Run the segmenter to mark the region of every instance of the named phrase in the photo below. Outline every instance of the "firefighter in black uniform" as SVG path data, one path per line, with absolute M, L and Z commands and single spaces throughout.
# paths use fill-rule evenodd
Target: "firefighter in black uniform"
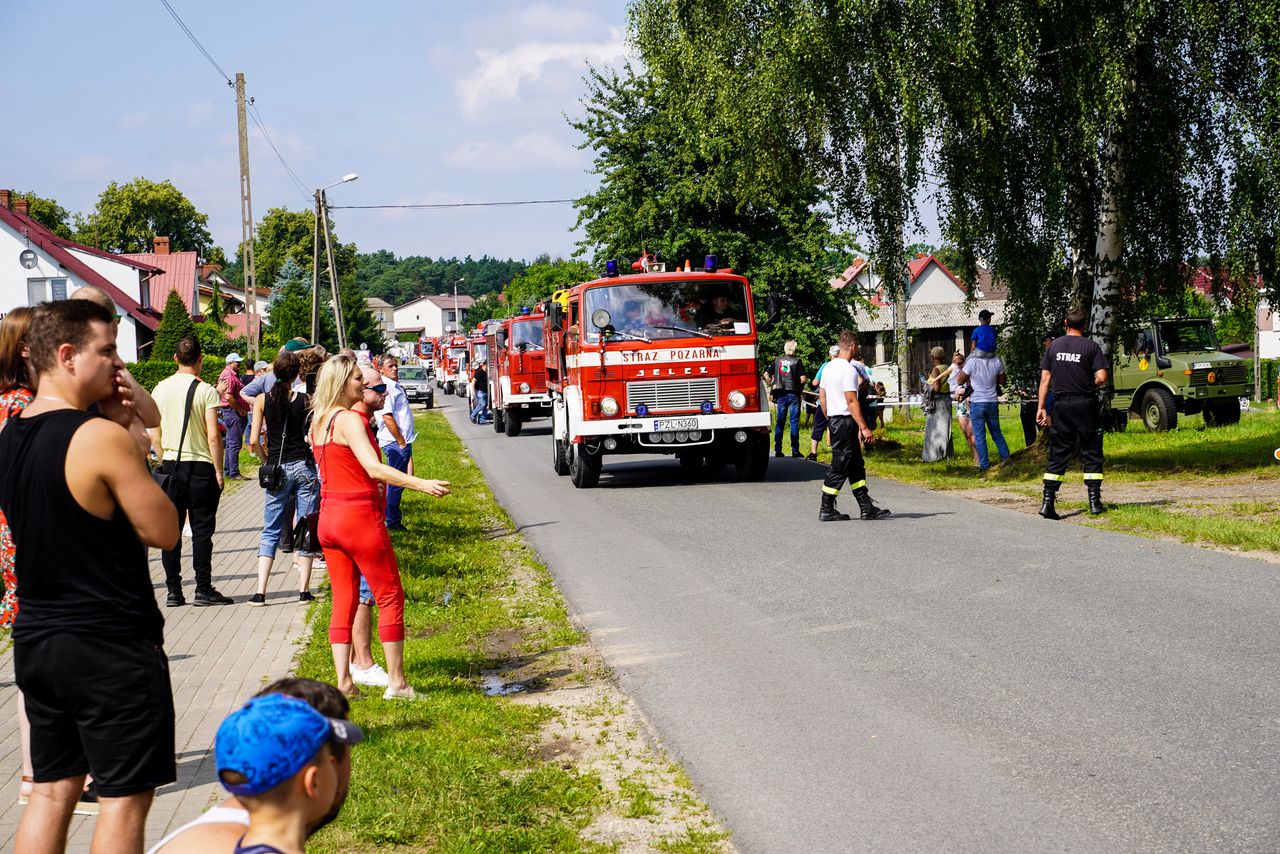
M 1039 512 L 1043 518 L 1056 520 L 1060 518 L 1055 509 L 1055 498 L 1071 458 L 1079 452 L 1088 494 L 1088 511 L 1095 515 L 1105 511 L 1101 498 L 1103 471 L 1103 434 L 1098 392 L 1107 382 L 1106 362 L 1101 347 L 1082 333 L 1087 319 L 1083 310 L 1073 307 L 1065 315 L 1066 335 L 1058 338 L 1048 347 L 1042 361 L 1038 400 L 1037 423 L 1050 428 L 1048 460 L 1044 477 L 1042 506 Z M 1052 419 L 1046 411 L 1046 399 L 1051 389 L 1053 396 Z
M 825 365 L 820 387 L 820 405 L 828 418 L 832 456 L 830 469 L 823 483 L 819 521 L 843 521 L 851 518 L 837 509 L 836 500 L 844 483 L 848 481 L 859 506 L 861 519 L 874 520 L 890 515 L 890 510 L 874 505 L 867 488 L 865 466 L 859 441 L 874 442 L 874 434 L 864 419 L 859 404 L 859 388 L 867 382 L 849 361 L 858 353 L 857 337 L 851 330 L 840 332 L 837 356 Z

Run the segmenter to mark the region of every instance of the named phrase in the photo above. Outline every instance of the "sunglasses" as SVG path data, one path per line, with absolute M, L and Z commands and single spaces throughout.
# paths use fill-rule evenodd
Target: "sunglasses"
M 371 390 L 376 392 L 380 394 L 385 392 L 387 387 L 385 383 L 381 383 L 374 385 L 366 385 L 363 387 L 367 390 Z

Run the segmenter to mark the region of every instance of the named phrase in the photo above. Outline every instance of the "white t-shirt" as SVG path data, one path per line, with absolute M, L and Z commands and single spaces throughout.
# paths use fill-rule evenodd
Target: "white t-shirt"
M 1002 360 L 993 354 L 982 356 L 977 355 L 980 351 L 969 354 L 962 371 L 969 377 L 969 383 L 974 390 L 970 398 L 970 403 L 992 403 L 997 401 L 997 391 L 998 375 L 1005 372 Z
M 845 392 L 857 392 L 862 377 L 848 360 L 837 357 L 825 364 L 820 384 L 826 398 L 826 414 L 828 418 L 839 416 L 849 416 L 850 412 L 845 396 Z

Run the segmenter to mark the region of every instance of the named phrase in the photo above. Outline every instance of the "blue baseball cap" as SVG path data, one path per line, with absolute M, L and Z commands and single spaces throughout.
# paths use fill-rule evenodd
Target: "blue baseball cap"
M 259 795 L 272 789 L 300 772 L 327 741 L 353 745 L 363 739 L 364 732 L 352 722 L 324 717 L 303 700 L 280 694 L 273 694 L 253 699 L 224 719 L 217 732 L 215 750 L 216 767 L 221 784 L 234 795 Z M 223 775 L 233 772 L 246 778 L 243 783 L 231 783 Z

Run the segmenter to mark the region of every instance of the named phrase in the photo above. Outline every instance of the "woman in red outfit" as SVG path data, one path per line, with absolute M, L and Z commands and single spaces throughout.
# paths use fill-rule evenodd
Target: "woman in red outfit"
M 350 409 L 363 398 L 364 384 L 361 370 L 352 358 L 337 354 L 322 365 L 316 381 L 311 440 L 321 480 L 320 544 L 324 553 L 333 594 L 329 632 L 339 689 L 349 696 L 359 694 L 349 671 L 351 630 L 358 605 L 359 571 L 372 587 L 379 610 L 378 632 L 386 655 L 389 681 L 385 699 L 412 699 L 416 695 L 404 676 L 403 657 L 404 624 L 403 619 L 404 594 L 392 545 L 383 517 L 385 506 L 378 489 L 378 481 L 439 497 L 449 494 L 448 483 L 411 476 L 381 463 L 370 439 L 368 420 Z

